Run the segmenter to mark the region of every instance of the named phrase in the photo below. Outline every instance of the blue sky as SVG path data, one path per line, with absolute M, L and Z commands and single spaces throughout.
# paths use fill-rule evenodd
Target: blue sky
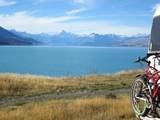
M 156 8 L 160 6 L 160 0 L 0 0 L 0 25 L 8 29 L 15 29 L 19 31 L 23 31 L 31 33 L 41 33 L 41 32 L 53 34 L 57 33 L 63 30 L 79 34 L 88 34 L 92 33 L 107 34 L 113 33 L 114 34 L 130 35 L 142 33 L 143 34 L 149 34 L 151 27 L 153 15 Z

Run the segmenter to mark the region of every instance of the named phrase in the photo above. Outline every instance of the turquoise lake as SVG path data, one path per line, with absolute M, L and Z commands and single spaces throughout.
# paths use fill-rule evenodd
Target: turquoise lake
M 20 46 L 22 47 L 14 46 L 3 46 L 5 47 L 0 47 L 0 72 L 3 73 L 10 73 L 31 74 L 38 75 L 61 76 L 75 76 L 93 74 L 100 74 L 113 73 L 121 71 L 126 70 L 141 68 L 142 67 L 138 64 L 133 63 L 137 57 L 142 56 L 142 57 L 146 55 L 147 49 L 143 48 L 113 47 L 47 47 L 41 46 L 43 47 L 37 46 L 33 47 Z

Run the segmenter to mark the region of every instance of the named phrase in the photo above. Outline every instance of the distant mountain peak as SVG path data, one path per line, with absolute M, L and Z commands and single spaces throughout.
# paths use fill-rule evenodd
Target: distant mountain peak
M 65 31 L 66 30 L 62 30 L 59 34 L 61 35 L 72 34 L 73 34 L 73 33 Z

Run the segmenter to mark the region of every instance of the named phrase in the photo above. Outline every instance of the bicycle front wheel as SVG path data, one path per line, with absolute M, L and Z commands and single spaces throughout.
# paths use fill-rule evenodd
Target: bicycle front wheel
M 141 76 L 137 78 L 133 81 L 131 92 L 131 100 L 133 109 L 135 113 L 138 118 L 141 116 L 146 116 L 149 112 L 151 108 L 151 105 L 147 96 L 148 96 L 146 90 L 147 87 L 144 81 L 146 80 Z

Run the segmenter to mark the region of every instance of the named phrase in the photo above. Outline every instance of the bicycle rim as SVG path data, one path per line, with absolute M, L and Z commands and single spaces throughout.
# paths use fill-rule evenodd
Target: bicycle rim
M 132 97 L 131 95 L 132 101 L 132 105 L 135 113 L 137 117 L 143 116 L 146 112 L 147 109 L 148 111 L 149 105 L 150 107 L 148 100 L 146 96 L 146 94 L 145 90 L 144 90 L 146 86 L 145 85 L 143 81 L 144 80 L 138 79 L 136 79 L 133 84 L 132 89 Z M 137 96 L 141 95 L 141 97 L 139 97 Z

